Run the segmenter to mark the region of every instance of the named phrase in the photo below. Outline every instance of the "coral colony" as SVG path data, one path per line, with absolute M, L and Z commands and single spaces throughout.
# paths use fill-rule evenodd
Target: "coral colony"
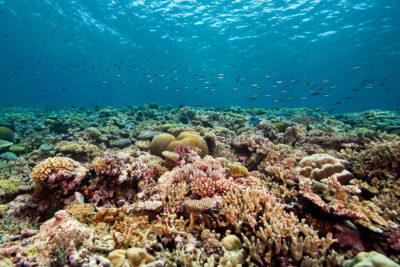
M 153 266 L 332 266 L 399 266 L 400 258 L 400 118 L 392 112 L 372 111 L 334 116 L 321 110 L 305 109 L 281 109 L 277 110 L 229 108 L 221 109 L 160 106 L 152 104 L 123 108 L 51 109 L 3 107 L 0 116 L 0 217 L 0 266 Z

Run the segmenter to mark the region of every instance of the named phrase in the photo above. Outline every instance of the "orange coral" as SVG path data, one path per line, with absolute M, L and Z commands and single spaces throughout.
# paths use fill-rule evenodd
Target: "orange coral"
M 33 181 L 38 182 L 44 181 L 50 174 L 60 171 L 65 170 L 71 171 L 74 168 L 72 163 L 69 158 L 63 157 L 51 157 L 53 158 L 49 158 L 35 166 L 32 171 L 31 176 L 30 176 Z

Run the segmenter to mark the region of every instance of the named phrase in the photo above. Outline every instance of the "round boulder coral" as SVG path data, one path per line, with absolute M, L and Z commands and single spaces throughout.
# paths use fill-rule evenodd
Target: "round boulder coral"
M 240 239 L 235 235 L 229 235 L 222 239 L 222 245 L 225 250 L 230 251 L 240 250 L 242 247 L 242 245 Z
M 6 127 L 2 126 L 0 126 L 0 140 L 4 140 L 6 141 L 13 142 L 14 137 L 13 132 L 12 130 Z
M 173 135 L 165 133 L 164 133 L 162 134 L 161 134 L 154 136 L 150 145 L 150 152 L 151 154 L 161 156 L 163 151 L 166 151 L 168 147 L 171 142 L 175 141 L 175 137 Z
M 179 145 L 184 145 L 192 147 L 201 149 L 201 156 L 203 157 L 208 154 L 208 147 L 206 142 L 201 136 L 194 132 L 182 132 L 182 133 L 178 135 L 177 140 L 172 142 L 169 144 L 167 149 L 170 151 L 174 151 L 175 147 Z
M 154 257 L 148 254 L 146 250 L 142 248 L 138 248 L 134 247 L 135 248 L 130 248 L 127 250 L 119 249 L 112 251 L 108 256 L 109 261 L 110 259 L 111 265 L 113 267 L 119 267 L 123 266 L 138 267 L 155 261 Z

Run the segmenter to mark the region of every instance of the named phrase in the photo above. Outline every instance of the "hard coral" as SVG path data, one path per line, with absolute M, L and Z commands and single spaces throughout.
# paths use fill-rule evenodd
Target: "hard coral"
M 64 157 L 52 157 L 54 158 L 49 158 L 40 163 L 34 167 L 30 176 L 33 181 L 37 182 L 41 182 L 47 179 L 50 175 L 60 173 L 58 172 L 67 171 L 72 171 L 74 167 L 71 159 Z
M 2 126 L 0 126 L 0 140 L 4 140 L 6 141 L 13 142 L 14 138 L 14 134 L 12 130 L 6 127 Z
M 172 142 L 169 144 L 167 149 L 170 151 L 174 151 L 175 147 L 179 145 L 184 145 L 201 149 L 201 156 L 203 157 L 209 153 L 208 147 L 206 141 L 199 135 L 195 132 L 182 132 L 177 136 L 177 140 Z
M 151 154 L 161 156 L 162 152 L 167 150 L 169 144 L 174 141 L 176 140 L 174 136 L 170 134 L 164 133 L 162 134 L 161 134 L 154 136 L 150 145 L 150 152 Z
M 62 152 L 73 153 L 89 153 L 98 150 L 98 147 L 92 144 L 84 143 L 79 143 L 66 141 L 62 141 L 58 143 L 56 147 L 58 149 Z
M 372 251 L 368 253 L 366 252 L 360 252 L 355 258 L 351 259 L 345 261 L 344 266 L 347 267 L 384 267 L 398 267 L 399 265 L 385 256 L 377 252 L 373 251 Z
M 115 250 L 110 253 L 108 257 L 108 258 L 111 262 L 111 267 L 119 267 L 126 266 L 135 267 L 139 267 L 144 265 L 155 261 L 155 258 L 153 256 L 149 255 L 145 249 L 139 248 L 133 247 L 135 248 L 130 248 L 126 250 L 120 249 Z
M 232 144 L 235 149 L 242 150 L 246 150 L 250 152 L 253 152 L 257 154 L 267 155 L 272 148 L 272 144 L 269 140 L 269 139 L 259 136 L 247 134 L 243 135 L 240 135 L 235 137 Z
M 349 167 L 349 162 L 345 160 L 338 159 L 330 155 L 326 154 L 316 154 L 303 158 L 300 162 L 300 166 L 299 173 L 305 177 L 310 177 L 311 179 L 319 181 L 324 178 L 327 178 L 333 175 L 337 177 L 338 181 L 344 184 L 348 183 L 354 177 L 350 172 L 345 169 Z
M 363 200 L 361 202 L 357 195 L 361 192 L 359 188 L 353 185 L 341 185 L 337 180 L 335 176 L 332 176 L 321 181 L 325 187 L 320 186 L 321 192 L 317 193 L 315 189 L 313 188 L 311 179 L 307 178 L 300 180 L 300 193 L 301 197 L 309 201 L 315 205 L 321 208 L 324 212 L 332 214 L 336 216 L 348 218 L 354 220 L 354 222 L 367 228 L 374 232 L 381 233 L 386 229 L 388 229 L 393 226 L 393 222 L 389 220 L 385 220 L 382 216 L 383 212 L 378 206 L 369 201 Z

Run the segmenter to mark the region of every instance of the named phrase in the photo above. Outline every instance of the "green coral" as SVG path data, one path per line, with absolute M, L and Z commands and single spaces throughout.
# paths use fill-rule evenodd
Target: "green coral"
M 361 127 L 355 129 L 356 132 L 367 133 L 373 133 L 374 131 L 370 129 Z
M 275 126 L 278 130 L 280 132 L 281 132 L 286 129 L 286 125 L 287 126 L 284 122 L 280 122 L 281 121 L 277 122 L 272 122 L 271 124 Z
M 22 180 L 15 178 L 9 178 L 11 179 L 1 180 L 0 181 L 0 191 L 3 191 L 5 194 L 10 195 L 18 192 L 20 186 L 23 184 Z
M 75 121 L 82 122 L 82 123 L 86 121 L 86 120 L 80 117 L 71 117 L 70 119 L 71 121 Z
M 163 124 L 162 127 L 164 130 L 167 130 L 171 128 L 177 127 L 177 125 L 176 124 L 168 123 L 167 124 Z
M 19 154 L 23 152 L 25 148 L 21 146 L 17 145 L 13 145 L 9 148 L 9 152 L 10 151 L 16 154 Z
M 91 159 L 92 158 L 93 159 L 97 157 L 101 156 L 101 151 L 98 150 L 93 152 L 90 154 Z
M 30 254 L 31 256 L 35 256 L 35 255 L 39 254 L 39 251 L 37 247 L 33 246 L 29 247 L 26 251 L 26 253 Z

